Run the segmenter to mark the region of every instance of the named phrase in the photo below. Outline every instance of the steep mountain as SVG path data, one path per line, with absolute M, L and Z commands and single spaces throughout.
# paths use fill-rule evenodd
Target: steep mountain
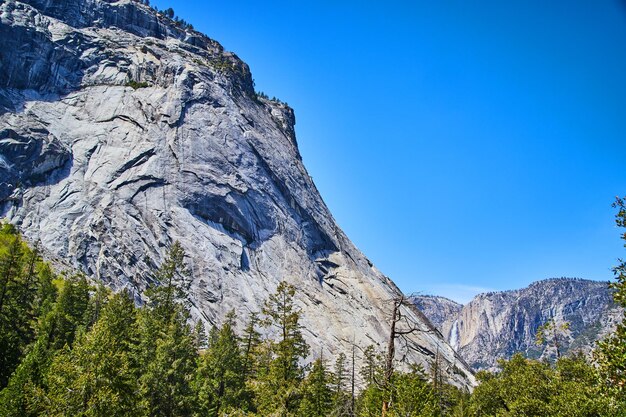
M 462 309 L 463 305 L 445 297 L 429 295 L 414 296 L 411 300 L 414 304 L 429 320 L 446 338 L 452 347 L 456 349 L 455 340 L 449 336 L 456 336 L 458 332 L 451 332 L 451 327 L 455 321 L 450 318 L 458 316 Z
M 614 304 L 607 283 L 580 279 L 558 278 L 535 282 L 525 289 L 479 294 L 464 306 L 442 297 L 430 296 L 418 296 L 413 298 L 414 303 L 442 333 L 446 339 L 474 369 L 494 368 L 499 358 L 508 358 L 518 351 L 531 358 L 554 358 L 555 349 L 552 345 L 537 346 L 535 342 L 538 327 L 551 320 L 558 325 L 569 322 L 569 330 L 565 331 L 561 339 L 563 353 L 578 351 L 590 352 L 596 341 L 610 332 L 621 318 L 621 309 Z
M 161 263 L 167 248 L 177 239 L 185 249 L 194 280 L 189 288 L 195 316 L 216 324 L 233 308 L 242 319 L 258 309 L 282 279 L 296 285 L 306 336 L 314 352 L 348 352 L 353 342 L 362 347 L 374 344 L 383 347 L 389 331 L 389 301 L 401 291 L 360 253 L 336 224 L 302 163 L 294 132 L 295 116 L 286 104 L 257 96 L 248 66 L 216 42 L 160 14 L 144 4 L 129 0 L 8 0 L 0 3 L 0 215 L 19 227 L 29 241 L 39 241 L 50 258 L 61 260 L 116 289 L 130 288 L 141 302 L 143 290 L 153 281 L 152 271 Z M 422 331 L 411 335 L 409 359 L 427 366 L 437 350 L 454 371 L 448 377 L 459 386 L 473 382 L 472 374 L 460 359 L 416 309 L 406 307 L 403 315 L 418 323 Z

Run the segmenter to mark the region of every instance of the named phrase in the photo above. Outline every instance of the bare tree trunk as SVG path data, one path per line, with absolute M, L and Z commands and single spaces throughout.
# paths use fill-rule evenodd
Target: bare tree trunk
M 398 320 L 398 310 L 403 301 L 403 296 L 398 300 L 394 300 L 391 324 L 386 357 L 384 377 L 383 383 L 384 397 L 382 407 L 382 412 L 381 416 L 385 417 L 389 409 L 389 404 L 391 400 L 391 386 L 393 374 L 393 360 L 395 356 L 396 325 Z
M 557 360 L 560 359 L 561 356 L 560 351 L 560 347 L 558 337 L 558 333 L 557 328 L 556 321 L 554 321 L 554 326 L 553 330 L 554 338 L 554 343 L 556 351 Z
M 403 315 L 401 310 L 402 306 L 410 307 L 410 300 L 401 294 L 392 300 L 393 304 L 390 327 L 390 331 L 387 349 L 383 379 L 382 383 L 377 383 L 378 387 L 384 391 L 384 396 L 381 413 L 382 417 L 386 417 L 387 414 L 392 405 L 394 365 L 395 351 L 396 353 L 395 338 L 401 338 L 407 341 L 408 335 L 418 332 L 429 331 L 427 330 L 422 330 L 416 322 L 412 321 L 409 315 Z
M 354 340 L 353 338 L 352 351 L 352 356 L 351 389 L 351 404 L 350 413 L 349 413 L 351 417 L 354 417 L 355 413 L 355 349 Z

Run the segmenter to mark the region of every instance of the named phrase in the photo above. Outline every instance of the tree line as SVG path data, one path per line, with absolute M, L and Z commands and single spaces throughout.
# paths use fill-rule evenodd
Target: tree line
M 166 17 L 173 21 L 174 24 L 186 30 L 194 30 L 194 26 L 178 16 L 176 14 L 173 8 L 169 7 L 166 9 L 160 10 L 155 6 L 150 4 L 150 0 L 133 0 L 139 3 L 143 4 L 147 6 L 151 6 L 154 11 L 159 15 L 163 17 Z
M 146 302 L 139 308 L 129 291 L 114 293 L 80 275 L 57 274 L 41 257 L 37 246 L 29 247 L 12 226 L 4 223 L 0 227 L 0 416 L 317 416 L 561 416 L 626 416 L 626 327 L 623 322 L 611 336 L 599 344 L 592 361 L 580 355 L 559 358 L 554 364 L 527 359 L 519 355 L 500 361 L 499 372 L 478 372 L 479 385 L 470 393 L 446 383 L 448 368 L 436 354 L 428 369 L 409 364 L 401 371 L 390 363 L 395 355 L 379 351 L 376 346 L 353 347 L 351 356 L 324 357 L 324 352 L 312 352 L 302 335 L 301 314 L 294 301 L 297 289 L 282 281 L 260 310 L 240 318 L 230 311 L 222 324 L 206 330 L 201 321 L 193 323 L 186 292 L 191 278 L 181 245 L 173 243 L 162 265 L 153 273 L 155 284 L 145 291 Z M 616 267 L 615 301 L 626 307 L 626 263 Z M 626 227 L 626 209 L 622 199 L 616 201 L 618 226 Z M 400 319 L 398 308 L 394 308 L 391 324 Z M 397 328 L 395 335 L 413 331 Z

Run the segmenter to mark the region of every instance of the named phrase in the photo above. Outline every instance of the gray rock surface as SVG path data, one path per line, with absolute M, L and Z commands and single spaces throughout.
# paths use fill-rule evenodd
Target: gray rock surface
M 450 319 L 456 317 L 461 313 L 463 305 L 445 297 L 429 295 L 412 296 L 412 301 L 417 308 L 426 316 L 436 329 L 438 329 L 443 336 L 455 350 L 458 349 L 458 333 L 455 329 L 454 333 L 452 330 L 455 321 Z
M 257 98 L 248 66 L 214 41 L 197 32 L 185 30 L 148 7 L 132 1 L 88 0 L 10 0 L 0 2 L 0 215 L 17 225 L 30 241 L 39 240 L 51 258 L 62 260 L 117 289 L 130 288 L 138 297 L 153 278 L 151 273 L 162 261 L 167 248 L 177 239 L 185 249 L 194 278 L 190 289 L 194 315 L 217 325 L 232 308 L 243 318 L 257 310 L 282 279 L 295 285 L 306 337 L 315 352 L 348 352 L 353 341 L 360 346 L 383 345 L 388 333 L 389 301 L 400 290 L 364 257 L 337 226 L 302 163 L 294 135 L 294 112 L 283 103 Z M 461 360 L 415 308 L 404 312 L 425 330 L 414 335 L 408 358 L 427 367 L 437 350 L 449 365 L 451 381 L 460 386 L 474 383 L 473 376 Z
M 556 352 L 552 345 L 538 346 L 535 344 L 537 328 L 552 319 L 558 324 L 569 323 L 570 328 L 563 336 L 562 353 L 581 351 L 587 354 L 591 352 L 596 341 L 602 338 L 615 328 L 622 316 L 622 309 L 615 305 L 607 283 L 580 279 L 559 278 L 538 281 L 523 289 L 510 291 L 479 294 L 464 306 L 442 297 L 430 296 L 418 296 L 413 299 L 414 303 L 442 333 L 446 339 L 474 369 L 495 369 L 498 359 L 511 357 L 517 351 L 528 357 L 554 360 Z

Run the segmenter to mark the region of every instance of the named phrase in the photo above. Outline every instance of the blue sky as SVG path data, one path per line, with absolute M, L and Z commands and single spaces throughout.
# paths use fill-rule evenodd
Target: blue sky
M 626 195 L 626 3 L 618 0 L 576 1 L 483 1 L 478 5 L 460 1 L 255 1 L 221 2 L 160 0 L 152 3 L 169 8 L 249 63 L 258 89 L 287 102 L 296 110 L 298 140 L 303 159 L 333 215 L 356 245 L 406 292 L 435 293 L 464 302 L 479 291 L 519 288 L 541 278 L 568 276 L 604 280 L 612 278 L 610 269 L 625 252 L 614 222 L 611 204 L 616 195 Z

